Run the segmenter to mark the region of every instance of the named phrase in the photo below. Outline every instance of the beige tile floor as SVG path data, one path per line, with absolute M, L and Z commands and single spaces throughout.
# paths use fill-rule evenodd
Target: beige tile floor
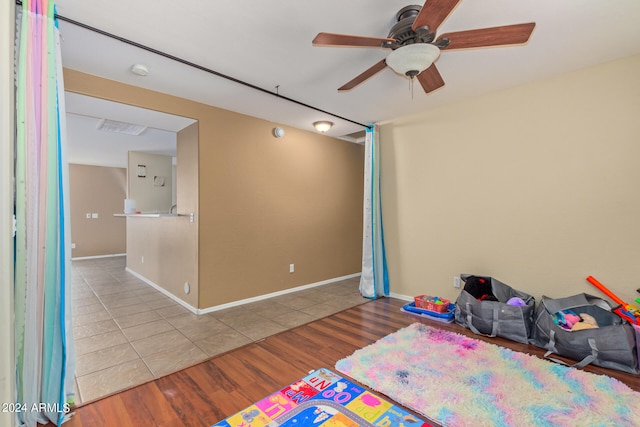
M 126 258 L 124 256 L 73 261 L 72 287 L 74 336 L 77 356 L 76 385 L 79 405 L 171 373 L 251 342 L 365 302 L 358 292 L 358 277 L 202 315 L 195 315 L 146 283 L 125 271 Z

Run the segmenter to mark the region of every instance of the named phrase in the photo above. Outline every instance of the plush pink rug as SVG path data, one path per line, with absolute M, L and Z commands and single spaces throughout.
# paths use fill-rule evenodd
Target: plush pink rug
M 563 366 L 475 339 L 416 323 L 389 335 L 337 362 L 337 370 L 408 407 L 445 426 L 556 426 L 640 426 L 640 395 L 613 378 Z

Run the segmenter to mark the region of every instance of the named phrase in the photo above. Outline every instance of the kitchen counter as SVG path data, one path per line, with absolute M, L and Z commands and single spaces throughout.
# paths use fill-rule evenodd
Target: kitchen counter
M 182 214 L 182 215 L 174 213 L 149 213 L 131 214 L 127 214 L 121 213 L 123 214 L 113 214 L 113 216 L 118 217 L 136 217 L 153 218 L 164 217 L 168 217 L 189 216 Z

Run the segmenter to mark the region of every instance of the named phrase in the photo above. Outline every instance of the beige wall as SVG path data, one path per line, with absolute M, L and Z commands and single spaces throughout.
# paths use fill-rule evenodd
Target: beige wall
M 129 151 L 128 154 L 127 197 L 136 201 L 136 210 L 143 213 L 156 212 L 164 213 L 169 212 L 172 205 L 172 188 L 173 184 L 172 173 L 172 157 L 170 156 L 141 152 Z M 140 177 L 137 170 L 139 165 L 143 165 L 146 171 L 144 177 Z M 155 177 L 161 177 L 164 181 L 164 185 L 156 185 L 160 183 L 155 181 Z
M 14 373 L 15 369 L 14 350 L 14 336 L 13 307 L 14 303 L 13 286 L 13 227 L 11 218 L 13 210 L 13 189 L 14 117 L 15 110 L 13 73 L 9 72 L 13 67 L 14 52 L 13 51 L 15 34 L 14 29 L 15 6 L 13 2 L 0 2 L 0 69 L 4 70 L 0 75 L 0 222 L 1 226 L 0 235 L 0 402 L 15 402 L 15 386 Z M 15 426 L 15 413 L 0 411 L 0 425 L 7 426 Z
M 640 56 L 636 56 L 433 110 L 425 114 L 384 124 L 381 128 L 382 194 L 384 222 L 392 292 L 410 296 L 426 293 L 455 298 L 459 293 L 452 285 L 453 277 L 462 273 L 490 275 L 536 296 L 544 294 L 557 297 L 586 292 L 603 295 L 584 280 L 589 274 L 594 276 L 627 301 L 633 301 L 640 284 L 636 278 L 640 256 L 640 198 L 638 194 L 640 179 Z
M 126 169 L 122 168 L 69 164 L 71 237 L 76 246 L 72 251 L 73 258 L 122 254 L 126 253 L 126 222 L 123 218 L 113 217 L 117 213 L 123 213 L 126 194 Z M 86 213 L 98 213 L 98 219 L 86 219 Z
M 198 123 L 196 122 L 177 133 L 177 163 L 176 167 L 177 201 L 177 213 L 181 216 L 175 217 L 148 218 L 142 217 L 127 217 L 127 267 L 185 302 L 193 308 L 198 308 L 199 283 L 198 278 L 198 170 Z M 189 284 L 189 292 L 185 293 L 185 283 Z M 190 217 L 193 212 L 193 223 Z
M 152 218 L 136 216 L 128 216 L 126 220 L 127 224 L 127 268 L 179 298 L 194 308 L 198 308 L 198 293 L 197 228 L 196 223 L 190 223 L 188 217 L 181 216 Z M 190 289 L 189 294 L 184 292 L 184 283 L 189 283 Z
M 67 69 L 65 73 L 65 87 L 70 91 L 166 112 L 199 120 L 199 225 L 198 242 L 199 278 L 199 309 L 359 272 L 361 260 L 363 147 L 314 133 L 285 127 L 286 136 L 278 140 L 271 135 L 276 124 L 182 99 L 98 78 Z M 290 262 L 295 264 L 295 274 L 288 273 Z
M 235 141 L 224 144 L 200 144 L 201 175 L 200 196 L 200 258 L 201 284 L 205 283 L 205 277 L 213 279 L 214 286 L 202 286 L 201 302 L 204 307 L 360 272 L 362 227 L 363 147 L 358 145 L 287 127 L 286 136 L 280 139 L 271 137 L 272 123 L 258 121 L 250 129 L 243 125 L 244 117 L 235 116 L 228 119 L 230 126 L 220 129 L 220 141 Z M 290 263 L 295 264 L 295 273 L 289 274 Z M 242 137 L 236 137 L 239 128 L 244 130 Z
M 177 157 L 181 161 L 175 166 L 176 175 L 181 178 L 176 180 L 176 212 L 182 215 L 187 215 L 194 213 L 196 221 L 199 217 L 198 212 L 198 207 L 199 183 L 198 178 L 199 174 L 198 165 L 198 144 L 199 138 L 198 134 L 199 124 L 197 122 L 177 132 Z

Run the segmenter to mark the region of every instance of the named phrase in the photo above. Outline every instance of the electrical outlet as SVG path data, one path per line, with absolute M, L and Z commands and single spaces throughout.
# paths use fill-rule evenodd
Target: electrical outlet
M 99 218 L 99 214 L 97 213 L 92 213 L 91 216 L 92 219 L 97 219 Z
M 454 276 L 453 280 L 453 284 L 454 288 L 460 288 L 461 286 L 461 281 L 460 277 L 456 276 Z
M 289 272 L 292 273 L 294 273 L 295 269 L 294 264 L 290 264 L 289 268 Z
M 86 213 L 86 217 L 87 219 L 91 219 L 91 213 Z
M 76 243 L 71 243 L 71 248 L 74 249 L 76 248 Z

